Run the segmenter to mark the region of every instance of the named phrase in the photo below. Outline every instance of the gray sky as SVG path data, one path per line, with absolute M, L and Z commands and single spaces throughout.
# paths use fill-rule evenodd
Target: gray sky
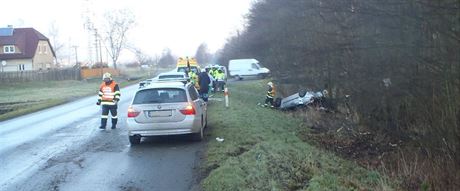
M 7 7 L 2 6 L 2 17 L 0 17 L 0 28 L 11 24 L 15 27 L 32 27 L 48 36 L 51 24 L 54 22 L 59 31 L 58 41 L 67 45 L 78 45 L 78 56 L 82 59 L 87 58 L 88 53 L 88 33 L 84 28 L 85 16 L 89 15 L 97 26 L 105 12 L 112 10 L 126 8 L 132 10 L 136 17 L 136 26 L 129 33 L 128 40 L 132 44 L 149 54 L 159 54 L 164 48 L 169 47 L 176 56 L 191 56 L 195 54 L 196 49 L 202 42 L 206 42 L 211 51 L 215 51 L 223 45 L 227 37 L 235 34 L 236 30 L 242 29 L 245 20 L 243 16 L 248 13 L 252 0 L 153 0 L 149 1 L 133 0 L 69 0 L 65 1 L 59 0 L 43 0 L 39 1 L 27 0 L 16 0 L 6 3 Z M 125 52 L 121 61 L 132 58 L 129 52 Z M 68 46 L 64 51 L 69 52 Z

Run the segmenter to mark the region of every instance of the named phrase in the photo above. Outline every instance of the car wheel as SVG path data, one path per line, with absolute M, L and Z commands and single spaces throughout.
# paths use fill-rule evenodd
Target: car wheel
M 141 136 L 135 135 L 133 136 L 129 136 L 129 141 L 131 145 L 135 145 L 140 144 L 141 138 Z
M 274 103 L 274 107 L 278 107 L 277 108 L 281 106 L 282 99 L 278 97 L 278 98 L 275 99 Z
M 241 76 L 237 75 L 236 77 L 238 80 L 242 80 L 243 78 Z
M 301 91 L 300 89 L 298 93 L 299 97 L 303 97 L 302 98 L 306 95 L 307 91 L 305 89 L 301 89 Z
M 200 128 L 200 132 L 192 134 L 192 137 L 194 141 L 198 141 L 198 142 L 203 140 L 204 138 L 204 128 L 202 128 L 204 127 Z

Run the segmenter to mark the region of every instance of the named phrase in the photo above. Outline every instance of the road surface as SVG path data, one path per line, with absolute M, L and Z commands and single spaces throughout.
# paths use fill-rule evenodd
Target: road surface
M 102 131 L 98 129 L 100 121 L 100 107 L 96 105 L 97 97 L 93 96 L 6 121 L 0 123 L 0 190 L 96 190 L 100 191 L 107 190 L 199 190 L 199 172 L 200 158 L 203 151 L 204 143 L 193 142 L 185 136 L 163 137 L 144 139 L 141 145 L 130 147 L 125 122 L 128 107 L 137 86 L 131 86 L 121 90 L 121 99 L 118 111 L 119 120 L 118 129 L 110 130 L 110 118 L 108 122 L 108 130 Z

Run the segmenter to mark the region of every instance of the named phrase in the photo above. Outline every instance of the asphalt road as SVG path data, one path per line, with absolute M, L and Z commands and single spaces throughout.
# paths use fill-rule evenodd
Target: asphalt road
M 0 190 L 96 190 L 100 191 L 107 190 L 178 190 L 200 190 L 199 183 L 200 176 L 199 171 L 200 159 L 204 150 L 204 143 L 194 142 L 186 136 L 162 137 L 143 139 L 141 145 L 131 147 L 129 143 L 125 123 L 127 108 L 137 86 L 131 86 L 121 90 L 121 99 L 118 111 L 119 121 L 118 128 L 114 130 L 109 129 L 104 131 L 98 129 L 100 121 L 100 107 L 96 105 L 97 97 L 93 96 L 31 114 L 6 121 L 0 123 Z M 108 124 L 110 128 L 110 118 Z

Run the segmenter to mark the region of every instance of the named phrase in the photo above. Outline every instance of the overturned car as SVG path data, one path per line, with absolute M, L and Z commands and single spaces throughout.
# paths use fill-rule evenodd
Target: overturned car
M 293 109 L 310 105 L 315 105 L 320 106 L 323 104 L 325 97 L 327 94 L 327 90 L 325 90 L 317 92 L 302 90 L 299 91 L 299 92 L 285 98 L 276 98 L 274 102 L 274 107 L 276 107 L 280 109 Z

